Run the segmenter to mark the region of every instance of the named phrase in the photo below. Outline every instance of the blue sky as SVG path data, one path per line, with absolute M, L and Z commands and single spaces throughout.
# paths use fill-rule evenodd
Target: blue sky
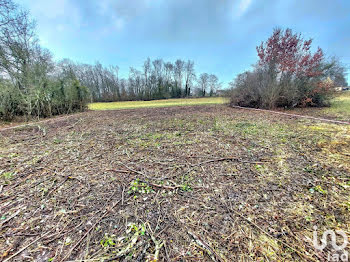
M 130 65 L 139 69 L 148 56 L 152 59 L 161 58 L 167 61 L 174 61 L 178 58 L 194 60 L 197 73 L 214 73 L 226 84 L 257 61 L 256 46 L 270 35 L 274 27 L 291 28 L 297 32 L 301 32 L 305 37 L 314 39 L 314 47 L 320 46 L 327 54 L 338 56 L 346 66 L 350 66 L 350 0 L 184 0 L 36 0 L 17 0 L 18 3 L 28 9 L 36 20 L 39 38 L 42 45 L 52 51 L 56 60 L 67 58 L 84 63 L 94 63 L 98 61 L 105 65 L 118 65 L 123 76 L 127 77 Z

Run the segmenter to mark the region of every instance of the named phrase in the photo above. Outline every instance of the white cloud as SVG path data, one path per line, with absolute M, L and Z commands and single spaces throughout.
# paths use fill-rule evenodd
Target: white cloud
M 244 14 L 248 9 L 250 6 L 252 2 L 252 0 L 240 0 L 238 5 L 239 6 L 235 8 L 235 17 L 238 18 L 239 18 L 244 15 Z
M 72 1 L 66 0 L 53 0 L 49 1 L 45 0 L 37 0 L 32 2 L 33 4 L 30 9 L 34 16 L 43 24 L 49 24 L 52 22 L 61 21 L 61 23 L 68 24 L 72 27 L 80 28 L 82 23 L 82 16 L 81 12 L 77 6 Z M 61 29 L 59 26 L 55 29 Z
M 139 15 L 143 12 L 145 12 L 150 5 L 152 0 L 142 0 L 124 1 L 104 0 L 100 0 L 97 5 L 97 13 L 105 18 L 107 22 L 102 30 L 103 34 L 106 34 L 107 32 L 120 31 L 124 29 L 131 20 L 135 17 Z

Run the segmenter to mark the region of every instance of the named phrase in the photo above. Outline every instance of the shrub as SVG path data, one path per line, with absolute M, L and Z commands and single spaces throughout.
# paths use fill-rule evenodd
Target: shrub
M 1 82 L 0 83 L 0 118 L 1 118 L 5 120 L 11 120 L 13 119 L 15 115 L 22 114 L 21 105 L 23 102 L 21 95 L 18 89 L 14 88 L 8 83 L 7 83 L 3 81 Z
M 334 88 L 334 81 L 330 78 L 336 75 L 331 72 L 336 71 L 338 79 L 340 70 L 332 70 L 332 68 L 339 65 L 333 61 L 329 62 L 324 61 L 324 57 L 322 49 L 318 48 L 315 53 L 311 53 L 311 48 L 312 40 L 304 40 L 300 34 L 293 34 L 292 29 L 283 30 L 279 29 L 275 29 L 272 36 L 264 43 L 257 47 L 259 60 L 253 70 L 239 75 L 232 84 L 233 88 L 231 95 L 231 104 L 235 105 L 260 108 L 320 106 L 324 106 L 328 105 Z
M 22 91 L 12 84 L 5 82 L 1 82 L 0 97 L 0 118 L 7 120 L 11 120 L 16 116 L 24 115 L 28 117 L 47 117 L 59 114 L 71 113 L 77 111 L 82 111 L 86 109 L 89 98 L 89 93 L 87 87 L 81 86 L 78 80 L 59 80 L 61 81 L 53 80 L 47 80 L 42 87 L 33 87 L 26 91 Z

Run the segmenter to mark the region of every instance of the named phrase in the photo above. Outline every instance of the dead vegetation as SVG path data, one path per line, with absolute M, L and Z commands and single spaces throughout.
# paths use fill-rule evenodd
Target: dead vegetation
M 313 226 L 317 225 L 321 232 L 327 229 L 342 229 L 350 236 L 349 212 L 350 208 L 349 191 L 350 147 L 349 126 L 321 123 L 305 119 L 297 119 L 218 106 L 199 106 L 100 112 L 89 112 L 68 118 L 33 126 L 0 132 L 0 173 L 1 185 L 0 189 L 1 227 L 0 250 L 3 261 L 235 261 L 325 261 L 328 249 L 318 252 L 307 237 L 312 238 Z

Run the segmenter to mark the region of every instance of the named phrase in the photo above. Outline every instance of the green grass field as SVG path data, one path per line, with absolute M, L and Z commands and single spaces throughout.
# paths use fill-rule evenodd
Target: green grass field
M 335 115 L 346 116 L 350 116 L 350 92 L 348 91 L 349 92 L 344 92 L 339 95 L 338 95 L 332 100 L 331 107 L 325 109 L 326 112 L 332 113 Z
M 223 104 L 229 101 L 225 98 L 221 97 L 207 97 L 203 98 L 194 98 L 172 99 L 155 100 L 149 101 L 131 101 L 113 102 L 93 103 L 89 104 L 89 110 L 112 110 L 122 109 L 145 108 L 165 107 L 174 106 L 185 106 L 202 105 L 219 104 Z
M 336 93 L 334 97 L 331 101 L 331 103 L 330 107 L 317 108 L 313 107 L 303 108 L 296 108 L 289 110 L 287 112 L 318 117 L 334 119 L 344 121 L 350 121 L 350 92 L 338 92 L 340 93 Z

